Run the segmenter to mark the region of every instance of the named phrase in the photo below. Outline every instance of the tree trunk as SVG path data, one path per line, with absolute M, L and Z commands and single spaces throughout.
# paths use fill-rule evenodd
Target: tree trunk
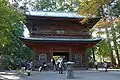
M 118 63 L 118 67 L 120 67 L 120 59 L 119 58 L 118 47 L 115 51 L 117 56 Z
M 95 55 L 94 48 L 92 48 L 93 55 L 93 59 L 95 62 Z
M 110 52 L 109 50 L 111 57 L 110 55 L 111 58 L 111 60 L 112 68 L 114 64 L 115 66 L 115 59 L 114 58 L 112 49 L 110 41 L 110 37 L 109 34 L 110 36 L 108 29 L 106 27 L 106 31 L 107 41 L 109 48 Z
M 111 28 L 113 39 L 114 47 L 117 58 L 118 62 L 118 67 L 120 67 L 120 62 L 118 49 L 117 43 L 116 39 L 117 41 L 116 36 L 116 32 L 114 27 Z

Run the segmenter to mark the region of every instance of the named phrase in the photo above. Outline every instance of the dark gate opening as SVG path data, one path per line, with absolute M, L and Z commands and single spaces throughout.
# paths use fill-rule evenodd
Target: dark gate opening
M 53 58 L 54 56 L 57 60 L 59 57 L 62 57 L 65 62 L 69 61 L 69 52 L 53 52 Z

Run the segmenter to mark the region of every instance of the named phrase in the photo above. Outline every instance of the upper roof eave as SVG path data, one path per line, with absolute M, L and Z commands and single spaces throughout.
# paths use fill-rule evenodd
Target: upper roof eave
M 25 14 L 26 16 L 30 16 L 43 17 L 50 17 L 63 18 L 86 18 L 86 16 L 81 16 L 83 15 L 78 14 L 75 12 L 48 12 L 42 11 L 39 11 L 35 12 L 30 12 Z M 96 18 L 100 18 L 102 17 L 94 16 L 93 17 L 89 17 L 89 19 Z

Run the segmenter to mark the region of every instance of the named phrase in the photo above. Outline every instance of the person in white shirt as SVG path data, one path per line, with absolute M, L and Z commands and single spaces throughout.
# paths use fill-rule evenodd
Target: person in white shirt
M 54 58 L 52 58 L 51 61 L 51 70 L 55 71 L 56 69 L 56 63 Z
M 97 71 L 98 69 L 98 63 L 95 59 L 94 64 Z
M 60 58 L 58 64 L 59 70 L 59 74 L 62 74 L 63 72 L 63 60 L 64 59 Z
M 104 63 L 105 72 L 107 72 L 108 66 L 107 62 L 105 60 Z

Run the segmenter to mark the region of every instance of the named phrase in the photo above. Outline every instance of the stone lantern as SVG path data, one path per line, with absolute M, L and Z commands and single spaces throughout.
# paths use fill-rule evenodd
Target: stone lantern
M 74 62 L 67 62 L 67 69 L 66 74 L 67 78 L 74 78 L 74 74 L 73 69 Z

